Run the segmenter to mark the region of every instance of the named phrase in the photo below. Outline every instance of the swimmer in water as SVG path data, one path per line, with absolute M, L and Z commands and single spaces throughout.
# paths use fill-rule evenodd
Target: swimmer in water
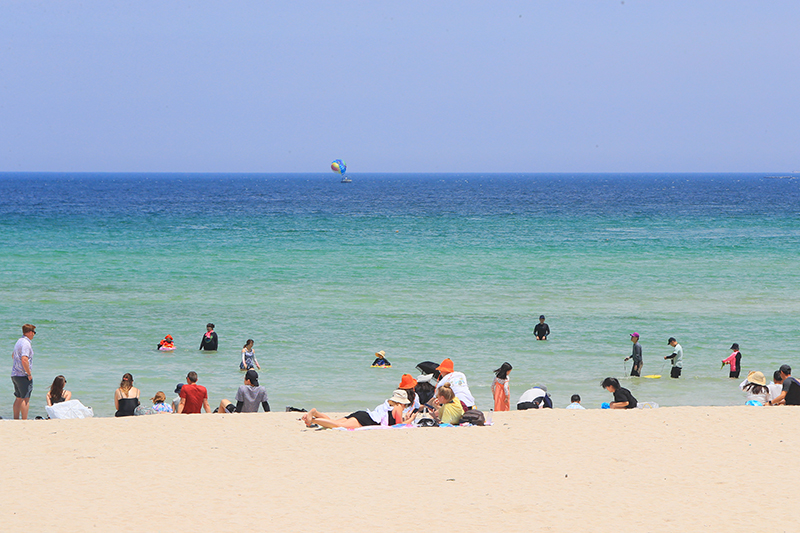
M 541 315 L 539 318 L 539 324 L 536 325 L 534 329 L 534 334 L 537 340 L 547 340 L 547 337 L 550 333 L 550 329 L 548 325 L 545 321 L 545 316 Z
M 163 351 L 174 350 L 175 348 L 172 335 L 168 335 L 158 344 L 157 349 Z

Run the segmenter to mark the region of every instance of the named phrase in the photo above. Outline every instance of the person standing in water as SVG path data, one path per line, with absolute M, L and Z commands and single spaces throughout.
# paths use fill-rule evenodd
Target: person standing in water
M 642 348 L 639 343 L 640 335 L 635 332 L 630 334 L 630 337 L 633 344 L 632 347 L 632 352 L 631 356 L 625 358 L 624 361 L 633 360 L 633 363 L 630 376 L 635 377 L 639 377 L 641 374 L 641 369 L 643 365 Z
M 683 351 L 681 345 L 677 343 L 676 339 L 674 337 L 670 337 L 667 344 L 673 348 L 673 352 L 671 355 L 663 357 L 666 360 L 670 359 L 672 364 L 670 377 L 676 379 L 680 377 L 682 370 L 682 363 Z
M 215 325 L 212 323 L 207 323 L 207 332 L 203 335 L 199 349 L 199 350 L 212 351 L 217 351 L 218 347 L 218 334 L 214 331 Z
M 733 343 L 730 349 L 733 350 L 732 354 L 722 361 L 723 366 L 726 365 L 730 365 L 730 371 L 729 378 L 738 378 L 740 373 L 741 359 L 742 355 L 739 349 L 738 343 Z
M 248 339 L 242 350 L 242 358 L 240 364 L 240 370 L 250 370 L 257 367 L 260 371 L 261 368 L 255 356 L 254 349 L 253 350 L 254 340 L 252 339 Z
M 550 329 L 548 325 L 545 321 L 545 315 L 540 315 L 539 319 L 539 323 L 535 326 L 534 330 L 534 334 L 537 340 L 547 340 L 547 337 L 550 333 Z

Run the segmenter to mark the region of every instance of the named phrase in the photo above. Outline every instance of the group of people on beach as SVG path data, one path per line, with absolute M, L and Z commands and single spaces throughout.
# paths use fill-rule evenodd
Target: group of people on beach
M 311 426 L 355 428 L 373 425 L 418 423 L 423 425 L 456 424 L 466 421 L 483 422 L 483 414 L 478 411 L 465 374 L 455 370 L 453 360 L 448 357 L 438 364 L 428 361 L 416 365 L 421 373 L 416 379 L 410 374 L 403 374 L 398 387 L 387 400 L 372 410 L 357 411 L 337 420 L 313 408 L 303 416 L 304 423 Z M 170 403 L 163 391 L 159 391 L 150 399 L 152 406 L 141 406 L 139 389 L 133 386 L 133 375 L 125 373 L 114 395 L 115 416 L 163 413 L 192 413 L 211 412 L 206 388 L 197 384 L 197 372 L 188 372 L 185 383 L 179 383 L 175 390 L 176 398 Z M 800 382 L 791 376 L 791 367 L 783 364 L 773 375 L 773 382 L 768 385 L 763 372 L 751 371 L 739 387 L 747 394 L 747 405 L 800 405 Z M 239 386 L 234 402 L 224 398 L 213 412 L 257 412 L 260 405 L 266 413 L 270 410 L 266 389 L 259 385 L 257 369 L 261 368 L 255 356 L 253 339 L 248 339 L 242 349 L 240 369 L 246 371 L 243 385 Z M 27 419 L 33 384 L 32 370 L 33 354 L 32 341 L 37 332 L 33 324 L 23 324 L 21 338 L 16 342 L 12 355 L 12 380 L 15 398 L 13 409 L 14 418 Z M 495 411 L 511 410 L 510 373 L 514 368 L 506 361 L 495 370 L 491 388 Z M 516 404 L 517 410 L 553 408 L 553 401 L 545 385 L 537 384 L 523 393 Z M 616 378 L 608 377 L 600 385 L 614 396 L 612 401 L 602 407 L 634 409 L 639 403 L 629 390 L 621 386 Z M 73 400 L 64 375 L 57 375 L 45 395 L 48 407 Z M 684 350 L 673 336 L 667 340 L 672 352 L 663 358 L 672 362 L 671 377 L 677 379 L 681 374 Z M 640 376 L 643 363 L 640 335 L 634 332 L 629 335 L 633 345 L 632 354 L 624 359 L 633 361 L 631 376 Z M 730 378 L 738 378 L 741 367 L 741 354 L 738 343 L 733 343 L 731 355 L 721 361 L 723 366 L 730 365 Z M 209 351 L 218 348 L 218 338 L 212 322 L 201 340 L 200 349 Z M 537 333 L 537 340 L 545 340 L 550 331 L 542 314 Z M 384 351 L 378 351 L 373 366 L 391 368 Z M 583 409 L 579 395 L 574 394 L 567 409 Z M 167 346 L 174 340 L 168 334 L 159 346 Z

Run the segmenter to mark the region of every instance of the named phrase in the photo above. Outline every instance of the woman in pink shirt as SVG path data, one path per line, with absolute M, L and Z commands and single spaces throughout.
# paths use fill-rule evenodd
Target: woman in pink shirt
M 730 365 L 730 371 L 729 378 L 738 378 L 740 373 L 741 359 L 742 355 L 739 349 L 738 343 L 733 343 L 730 349 L 734 352 L 727 358 L 722 360 L 723 366 L 727 364 Z

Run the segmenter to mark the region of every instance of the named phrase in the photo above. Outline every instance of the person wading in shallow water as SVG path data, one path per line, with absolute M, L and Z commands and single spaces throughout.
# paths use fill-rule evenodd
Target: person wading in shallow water
M 632 355 L 623 359 L 627 361 L 632 358 L 633 363 L 630 376 L 637 377 L 641 376 L 641 369 L 643 365 L 642 348 L 639 342 L 640 337 L 638 333 L 635 332 L 630 334 L 631 340 L 633 344 L 632 347 Z

